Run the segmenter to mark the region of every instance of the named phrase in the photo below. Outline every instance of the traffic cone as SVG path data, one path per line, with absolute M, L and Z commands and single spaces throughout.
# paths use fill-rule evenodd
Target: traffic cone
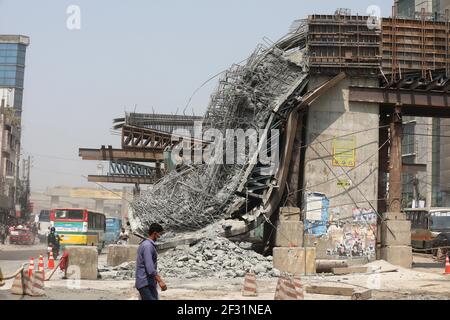
M 298 280 L 294 279 L 291 277 L 286 277 L 283 276 L 279 277 L 276 289 L 275 294 L 274 300 L 303 300 L 303 293 L 302 289 L 301 284 Z
M 257 290 L 256 275 L 252 273 L 247 273 L 245 277 L 243 290 L 242 294 L 243 296 L 252 297 L 257 296 Z
M 447 254 L 445 268 L 444 274 L 446 275 L 450 275 L 450 262 L 449 257 Z
M 294 285 L 297 293 L 297 300 L 304 300 L 304 293 L 303 286 L 301 282 L 301 278 L 299 277 L 295 277 L 293 280 Z
M 29 284 L 27 294 L 34 297 L 43 296 L 45 295 L 45 288 L 44 281 L 45 277 L 43 272 L 37 271 L 39 272 L 34 273 L 30 280 L 29 279 Z
M 53 254 L 52 250 L 51 252 L 50 250 L 49 260 L 48 258 L 48 264 L 47 268 L 53 270 L 55 267 L 54 259 Z
M 284 279 L 285 280 L 281 282 L 280 295 L 280 300 L 298 300 L 298 294 L 296 290 L 294 282 L 292 278 L 293 277 L 289 277 Z
M 44 275 L 45 270 L 44 272 L 44 263 L 43 256 L 41 255 L 39 256 L 38 265 L 38 272 L 42 272 Z
M 35 269 L 34 262 L 34 258 L 30 258 L 29 262 L 28 275 L 30 277 L 31 277 Z
M 274 300 L 282 300 L 281 297 L 281 290 L 282 284 L 285 280 L 285 278 L 283 277 L 279 277 L 276 288 L 275 293 Z
M 26 274 L 23 270 L 22 271 L 18 273 L 13 282 L 11 289 L 11 293 L 14 295 L 23 295 L 25 294 L 24 285 L 24 277 Z

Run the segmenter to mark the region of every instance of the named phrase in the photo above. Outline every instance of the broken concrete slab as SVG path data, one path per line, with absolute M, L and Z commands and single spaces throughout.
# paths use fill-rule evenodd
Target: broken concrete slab
M 67 246 L 66 249 L 69 255 L 69 263 L 68 276 L 70 279 L 97 280 L 98 276 L 98 252 L 97 247 L 93 246 Z
M 277 228 L 276 234 L 275 245 L 277 247 L 303 247 L 303 237 L 304 227 L 303 222 L 297 221 L 279 221 Z
M 138 245 L 108 245 L 107 265 L 114 267 L 122 264 L 126 262 L 136 261 Z
M 283 272 L 298 276 L 306 274 L 316 274 L 315 252 L 315 248 L 298 248 L 278 247 L 273 249 L 273 266 L 280 271 Z
M 352 294 L 351 299 L 352 300 L 368 300 L 372 298 L 372 290 L 365 290 L 361 291 L 357 291 Z
M 343 296 L 351 296 L 353 295 L 355 291 L 353 288 L 345 287 L 338 287 L 320 286 L 312 285 L 314 286 L 310 286 L 306 287 L 306 292 L 312 294 L 332 295 Z
M 167 242 L 157 243 L 156 246 L 158 250 L 165 250 L 175 248 L 179 246 L 189 245 L 187 246 L 193 245 L 197 243 L 202 240 L 202 238 L 196 237 L 184 237 L 180 238 L 175 238 L 168 241 Z
M 361 273 L 365 273 L 369 272 L 369 268 L 367 267 L 346 267 L 344 268 L 333 268 L 332 271 L 333 274 L 336 275 L 354 274 Z

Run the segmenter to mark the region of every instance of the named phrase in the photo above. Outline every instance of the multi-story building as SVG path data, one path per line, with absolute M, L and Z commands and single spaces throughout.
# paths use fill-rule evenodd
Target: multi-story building
M 450 172 L 450 164 L 448 157 L 445 159 L 445 150 L 450 149 L 450 140 L 446 140 L 441 137 L 443 134 L 446 123 L 450 124 L 450 121 L 442 119 L 416 118 L 405 118 L 405 133 L 403 143 L 403 148 L 404 162 L 413 164 L 424 165 L 424 170 L 415 174 L 403 174 L 403 197 L 405 206 L 411 206 L 414 200 L 423 200 L 427 206 L 443 206 L 450 205 L 450 198 L 445 195 L 446 189 L 450 196 L 450 181 L 445 182 L 450 178 L 444 174 Z M 448 8 L 450 17 L 450 0 L 399 0 L 397 3 L 397 15 L 402 18 L 422 19 L 422 10 L 424 10 L 426 19 L 443 20 L 447 20 L 446 11 Z M 444 200 L 448 198 L 449 201 Z
M 450 9 L 450 0 L 399 0 L 397 3 L 397 15 L 402 18 L 421 18 L 422 9 L 423 11 L 424 9 L 427 16 L 433 19 L 441 19 L 445 14 L 445 10 Z
M 18 35 L 0 35 L 0 221 L 5 220 L 8 214 L 14 214 L 15 210 L 17 189 L 19 178 L 20 145 L 21 133 L 21 119 L 23 98 L 24 82 L 25 58 L 27 46 L 29 45 L 29 37 Z

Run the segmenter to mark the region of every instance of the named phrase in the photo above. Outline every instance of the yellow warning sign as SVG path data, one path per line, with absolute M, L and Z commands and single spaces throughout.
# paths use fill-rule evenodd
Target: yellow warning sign
M 356 136 L 350 136 L 348 137 L 339 137 L 334 139 L 333 144 L 333 166 L 346 167 L 354 167 L 356 162 Z

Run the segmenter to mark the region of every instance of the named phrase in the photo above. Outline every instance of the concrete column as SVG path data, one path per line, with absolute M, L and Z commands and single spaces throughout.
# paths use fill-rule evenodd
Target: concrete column
M 96 199 L 95 202 L 96 211 L 98 211 L 103 212 L 104 210 L 104 200 L 100 199 Z
M 122 223 L 125 224 L 126 222 L 126 218 L 128 218 L 128 195 L 127 188 L 125 187 L 123 187 L 122 192 L 121 211 L 121 215 Z
M 59 207 L 60 197 L 58 196 L 51 196 L 51 198 L 50 202 L 51 208 L 55 208 Z
M 427 175 L 425 179 L 426 179 L 426 207 L 432 207 L 432 190 L 433 176 L 432 178 L 433 172 L 433 135 L 432 137 L 433 131 L 433 118 L 429 118 L 427 129 L 427 135 L 428 133 L 427 142 L 427 168 L 426 173 Z
M 401 182 L 402 166 L 402 136 L 403 128 L 401 112 L 401 106 L 395 106 L 395 109 L 391 119 L 390 130 L 391 128 L 391 142 L 389 174 L 389 198 L 388 202 L 389 212 L 401 212 L 401 206 L 402 186 Z

